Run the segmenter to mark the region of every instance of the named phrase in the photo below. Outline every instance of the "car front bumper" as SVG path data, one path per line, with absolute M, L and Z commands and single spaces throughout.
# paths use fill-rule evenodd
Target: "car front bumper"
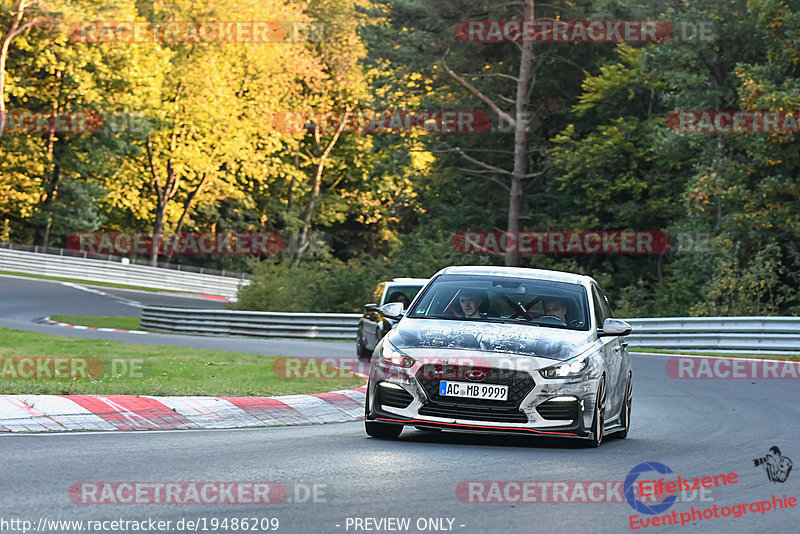
M 454 363 L 452 351 L 445 351 L 436 355 L 427 354 L 408 369 L 388 365 L 378 357 L 373 358 L 368 389 L 367 419 L 379 422 L 474 432 L 511 433 L 570 438 L 589 438 L 597 395 L 597 390 L 602 372 L 596 359 L 592 359 L 584 372 L 575 378 L 545 379 L 538 370 L 559 363 L 555 360 L 469 351 L 459 351 Z M 479 383 L 507 385 L 509 389 L 507 401 L 484 400 L 443 397 L 438 394 L 438 381 L 443 380 L 463 380 L 464 369 L 480 368 L 488 371 L 488 376 Z

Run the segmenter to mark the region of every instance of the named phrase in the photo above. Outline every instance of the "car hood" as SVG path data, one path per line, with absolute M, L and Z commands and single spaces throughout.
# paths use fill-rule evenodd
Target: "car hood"
M 458 349 L 505 353 L 539 357 L 557 360 L 564 360 L 582 353 L 589 348 L 594 341 L 594 333 L 589 331 L 580 331 L 521 324 L 508 324 L 468 321 L 404 318 L 387 336 L 388 341 L 398 349 Z

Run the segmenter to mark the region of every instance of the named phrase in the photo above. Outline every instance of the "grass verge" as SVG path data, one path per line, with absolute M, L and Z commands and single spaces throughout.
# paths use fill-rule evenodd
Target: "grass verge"
M 140 325 L 141 319 L 138 317 L 118 317 L 96 316 L 72 315 L 54 315 L 49 318 L 54 321 L 75 325 L 102 328 L 110 328 L 128 330 L 140 330 Z
M 667 354 L 682 355 L 709 356 L 722 357 L 745 358 L 770 359 L 793 361 L 800 361 L 800 355 L 793 354 L 789 355 L 755 354 L 733 353 L 714 353 L 691 351 L 677 351 L 660 349 L 642 348 L 630 348 L 629 351 L 633 352 Z
M 82 339 L 0 328 L 0 394 L 121 394 L 146 395 L 261 396 L 317 393 L 363 386 L 365 381 L 349 373 L 336 373 L 336 379 L 283 379 L 273 373 L 273 366 L 280 357 L 189 348 L 149 346 L 111 341 Z M 30 372 L 30 365 L 22 367 L 21 358 L 53 358 L 73 360 L 50 360 L 49 368 L 58 370 L 56 361 L 61 361 L 64 379 L 18 379 L 20 372 Z M 36 374 L 41 377 L 48 373 L 37 368 Z M 87 373 L 98 378 L 86 378 Z M 332 370 L 326 370 L 329 376 L 333 375 Z M 77 379 L 69 379 L 73 375 L 79 375 Z M 279 363 L 275 369 L 283 368 Z

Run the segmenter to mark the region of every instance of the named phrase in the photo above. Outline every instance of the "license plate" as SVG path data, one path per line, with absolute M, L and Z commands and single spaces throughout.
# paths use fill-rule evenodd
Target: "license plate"
M 441 381 L 439 391 L 440 396 L 462 397 L 480 399 L 506 401 L 508 396 L 508 386 L 504 385 L 482 384 L 478 384 L 465 382 Z

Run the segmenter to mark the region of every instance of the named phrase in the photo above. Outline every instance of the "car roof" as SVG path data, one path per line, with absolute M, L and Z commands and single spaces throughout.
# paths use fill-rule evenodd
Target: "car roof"
M 388 285 L 407 284 L 420 285 L 424 285 L 430 280 L 427 278 L 407 278 L 399 277 L 385 283 Z
M 442 274 L 478 275 L 493 276 L 500 276 L 543 280 L 556 281 L 586 285 L 594 282 L 593 278 L 589 276 L 560 271 L 513 267 L 487 266 L 450 266 L 441 270 L 437 275 Z

